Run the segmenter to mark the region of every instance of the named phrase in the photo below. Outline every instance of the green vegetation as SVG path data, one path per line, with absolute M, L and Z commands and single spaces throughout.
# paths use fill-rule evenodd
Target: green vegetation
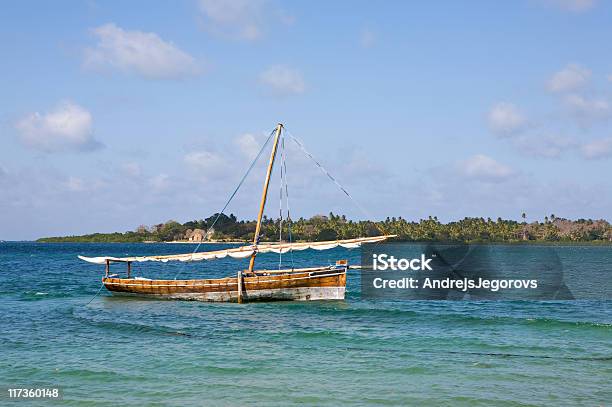
M 524 215 L 522 222 L 500 219 L 468 218 L 444 224 L 438 221 L 437 217 L 430 217 L 416 222 L 394 217 L 381 221 L 352 221 L 341 215 L 331 213 L 327 216 L 318 215 L 308 219 L 301 218 L 295 221 L 283 221 L 283 239 L 287 239 L 290 226 L 293 241 L 315 241 L 353 238 L 363 236 L 374 236 L 382 233 L 397 234 L 399 240 L 410 241 L 511 242 L 527 241 L 536 242 L 612 242 L 612 226 L 605 220 L 580 219 L 573 221 L 551 215 L 540 222 L 527 223 Z M 132 231 L 121 233 L 96 233 L 91 235 L 42 238 L 38 242 L 161 242 L 193 239 L 198 242 L 202 236 L 214 241 L 252 241 L 255 228 L 255 221 L 240 221 L 233 215 L 222 215 L 207 236 L 206 232 L 212 224 L 217 214 L 208 218 L 187 222 L 183 224 L 173 221 L 148 227 L 143 225 Z M 262 228 L 262 241 L 277 241 L 279 237 L 279 220 L 264 217 Z

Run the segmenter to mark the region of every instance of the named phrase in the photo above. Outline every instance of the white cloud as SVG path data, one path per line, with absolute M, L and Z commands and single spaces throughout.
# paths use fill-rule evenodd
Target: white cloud
M 563 152 L 576 147 L 576 142 L 571 138 L 563 136 L 549 135 L 536 137 L 532 136 L 523 136 L 515 140 L 517 147 L 526 154 L 537 157 L 556 158 L 560 156 Z
M 295 18 L 279 10 L 272 10 L 267 6 L 268 2 L 264 0 L 199 0 L 199 8 L 206 20 L 204 24 L 211 32 L 218 35 L 250 41 L 258 40 L 263 36 L 267 22 L 271 17 L 286 25 L 292 24 Z
M 148 185 L 156 192 L 161 192 L 168 189 L 171 185 L 169 177 L 167 174 L 162 173 L 152 177 L 148 180 Z
M 583 12 L 588 10 L 592 8 L 595 4 L 597 0 L 543 0 L 548 4 L 556 7 L 566 11 L 575 12 Z
M 360 38 L 360 45 L 364 48 L 372 48 L 375 44 L 376 40 L 376 36 L 375 33 L 370 29 L 366 28 L 361 31 Z
M 215 153 L 208 151 L 202 150 L 200 151 L 194 151 L 189 153 L 184 156 L 184 162 L 197 174 L 205 177 L 224 174 L 224 172 L 228 169 L 226 160 L 225 160 L 220 156 Z
M 547 84 L 548 90 L 555 93 L 573 91 L 584 87 L 588 82 L 591 76 L 591 71 L 583 66 L 576 64 L 569 64 L 563 69 L 555 73 L 549 80 Z
M 302 94 L 305 90 L 305 82 L 300 72 L 287 66 L 275 65 L 264 71 L 260 76 L 260 82 L 269 88 L 273 93 L 280 95 Z
M 542 117 L 536 122 L 527 118 L 515 105 L 504 102 L 494 105 L 489 112 L 487 117 L 490 130 L 497 135 L 509 137 L 512 145 L 524 154 L 536 157 L 557 158 L 567 151 L 577 152 L 582 148 L 584 157 L 595 156 L 608 144 L 593 144 L 593 154 L 589 147 L 584 147 L 577 139 L 558 134 L 567 133 L 567 129 L 559 126 L 567 125 L 567 120 L 558 119 L 570 119 L 574 121 L 573 125 L 584 131 L 590 127 L 612 118 L 612 101 L 607 97 L 598 96 L 589 89 L 580 91 L 589 83 L 592 74 L 590 70 L 577 64 L 569 64 L 563 69 L 553 75 L 547 83 L 548 90 L 557 94 L 557 100 L 565 108 L 561 115 L 552 113 Z M 543 131 L 539 134 L 533 131 L 538 129 Z
M 491 131 L 501 136 L 508 136 L 513 135 L 525 129 L 528 122 L 520 110 L 514 105 L 510 103 L 501 102 L 492 107 L 488 115 L 488 121 Z
M 102 178 L 95 178 L 86 180 L 81 177 L 69 176 L 67 180 L 63 184 L 66 190 L 70 192 L 87 192 L 89 193 L 99 191 L 103 189 L 108 187 L 108 181 Z
M 90 112 L 78 105 L 68 101 L 64 101 L 58 104 L 55 109 L 45 114 L 35 112 L 24 117 L 17 122 L 15 126 L 19 133 L 21 142 L 29 148 L 46 152 L 66 151 L 70 150 L 77 151 L 90 151 L 103 146 L 94 139 L 92 133 L 92 116 Z
M 581 119 L 585 119 L 589 120 L 596 119 L 604 119 L 610 117 L 612 110 L 610 104 L 607 100 L 594 98 L 589 99 L 579 95 L 568 95 L 565 99 L 565 103 L 571 110 L 574 113 Z
M 116 70 L 125 73 L 138 74 L 150 79 L 174 79 L 197 75 L 201 71 L 194 57 L 178 48 L 173 43 L 162 40 L 156 33 L 136 31 L 127 31 L 111 23 L 93 29 L 94 35 L 99 39 L 95 47 L 86 49 L 84 63 L 86 67 L 101 71 Z
M 246 133 L 236 138 L 234 142 L 242 154 L 247 158 L 251 160 L 255 158 L 261 148 L 260 144 L 255 137 L 255 136 L 249 133 Z
M 210 22 L 212 30 L 220 33 L 225 32 L 233 36 L 235 35 L 242 39 L 251 40 L 255 40 L 261 37 L 262 33 L 262 2 L 254 0 L 200 0 L 199 5 L 200 9 Z
M 506 179 L 515 173 L 510 167 L 508 167 L 485 155 L 479 154 L 458 163 L 458 169 L 461 174 L 468 178 L 477 179 L 477 180 L 498 182 Z
M 584 157 L 588 159 L 600 159 L 605 158 L 612 157 L 612 137 L 597 140 L 584 144 L 581 149 Z

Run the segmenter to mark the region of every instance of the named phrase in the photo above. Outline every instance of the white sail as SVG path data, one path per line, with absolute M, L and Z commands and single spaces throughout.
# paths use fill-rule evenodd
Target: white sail
M 251 256 L 256 253 L 287 253 L 293 251 L 299 251 L 308 249 L 321 250 L 328 250 L 339 246 L 350 249 L 359 247 L 365 243 L 377 243 L 396 236 L 397 235 L 385 235 L 380 236 L 330 241 L 312 242 L 284 243 L 264 243 L 257 245 L 244 246 L 233 248 L 214 251 L 170 255 L 150 256 L 122 257 L 92 257 L 78 256 L 79 259 L 96 264 L 105 264 L 107 261 L 112 262 L 142 262 L 155 261 L 159 262 L 178 261 L 186 262 L 219 259 L 229 256 L 233 258 L 246 258 Z

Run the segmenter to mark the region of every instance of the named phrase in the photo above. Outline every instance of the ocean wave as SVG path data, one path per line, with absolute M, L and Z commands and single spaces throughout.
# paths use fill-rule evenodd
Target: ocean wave
M 160 325 L 156 325 L 143 323 L 139 323 L 131 321 L 122 321 L 103 319 L 97 319 L 98 317 L 91 315 L 83 315 L 78 313 L 77 308 L 74 308 L 71 314 L 74 319 L 84 324 L 104 330 L 116 331 L 122 333 L 150 334 L 174 336 L 179 337 L 190 337 L 195 336 L 194 334 L 186 331 Z
M 33 291 L 26 291 L 21 293 L 18 297 L 19 300 L 24 301 L 38 301 L 59 298 L 67 298 L 73 296 L 69 293 L 63 292 L 55 292 Z

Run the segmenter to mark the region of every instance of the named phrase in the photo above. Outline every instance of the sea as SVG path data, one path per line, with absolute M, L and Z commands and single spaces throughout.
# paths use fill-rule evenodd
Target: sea
M 82 262 L 77 256 L 169 254 L 194 251 L 194 245 L 2 242 L 0 246 L 0 374 L 0 405 L 140 406 L 289 406 L 293 405 L 340 406 L 398 405 L 405 406 L 612 406 L 612 300 L 549 301 L 416 301 L 362 298 L 358 271 L 349 272 L 345 301 L 247 303 L 241 304 L 159 300 L 113 296 L 100 285 L 104 267 Z M 166 278 L 224 277 L 244 268 L 246 260 L 226 259 L 196 263 L 135 263 L 132 270 L 136 276 Z M 262 254 L 256 259 L 259 267 L 298 266 L 330 264 L 344 257 L 354 264 L 360 262 L 359 250 L 336 249 L 321 252 L 307 251 L 284 255 Z M 589 269 L 612 264 L 612 246 L 558 246 L 560 256 Z M 62 399 L 9 399 L 7 388 L 59 388 Z M 600 283 L 610 288 L 612 277 L 609 273 Z M 213 250 L 226 246 L 203 245 L 197 250 Z M 110 270 L 124 272 L 119 264 Z

